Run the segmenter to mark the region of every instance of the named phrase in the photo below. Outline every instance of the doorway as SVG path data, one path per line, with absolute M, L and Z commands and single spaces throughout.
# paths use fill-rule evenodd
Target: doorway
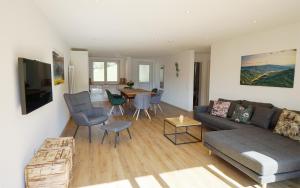
M 194 82 L 193 99 L 193 106 L 198 106 L 200 104 L 201 94 L 201 79 L 202 67 L 202 63 L 198 62 L 195 62 L 194 65 Z

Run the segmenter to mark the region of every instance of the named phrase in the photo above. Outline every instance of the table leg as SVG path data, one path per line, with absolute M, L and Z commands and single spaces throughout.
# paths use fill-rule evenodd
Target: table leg
M 118 132 L 116 132 L 115 135 L 115 143 L 114 147 L 116 148 L 116 146 L 118 139 Z
M 129 135 L 130 139 L 132 138 L 128 127 L 127 130 L 127 131 Z
M 200 138 L 202 139 L 200 139 L 202 143 L 203 130 L 202 125 L 200 127 L 201 131 L 200 135 L 201 134 Z
M 106 136 L 107 132 L 106 129 L 102 138 L 101 144 L 103 144 L 105 136 Z
M 175 127 L 175 145 L 177 145 L 177 127 Z

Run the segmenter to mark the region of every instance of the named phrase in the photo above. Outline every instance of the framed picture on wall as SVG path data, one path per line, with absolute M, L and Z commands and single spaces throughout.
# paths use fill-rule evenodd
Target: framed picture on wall
M 296 57 L 297 49 L 291 49 L 289 50 L 285 50 L 267 53 L 263 53 L 259 54 L 242 56 L 241 59 L 241 65 L 240 84 L 242 85 L 261 86 L 278 87 L 293 88 L 294 84 Z
M 53 64 L 54 80 L 54 85 L 58 85 L 64 83 L 64 57 L 59 55 L 57 52 L 53 51 L 52 53 L 53 57 Z

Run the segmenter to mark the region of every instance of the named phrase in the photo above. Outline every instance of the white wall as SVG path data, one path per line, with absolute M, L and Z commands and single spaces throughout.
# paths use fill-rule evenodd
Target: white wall
M 44 62 L 52 64 L 52 51 L 55 50 L 65 56 L 65 77 L 67 77 L 67 67 L 69 60 L 69 52 L 68 47 L 65 43 L 61 41 L 31 0 L 9 0 L 0 2 L 0 24 L 1 22 L 0 39 L 1 43 L 0 48 L 0 55 L 1 59 L 0 66 L 0 75 L 1 83 L 0 102 L 1 106 L 0 111 L 1 120 L 0 143 L 1 152 L 0 159 L 0 188 L 17 188 L 24 187 L 24 167 L 29 161 L 33 155 L 33 153 L 41 144 L 46 137 L 56 137 L 60 135 L 66 125 L 69 115 L 62 95 L 67 89 L 67 79 L 64 85 L 53 86 L 53 101 L 27 115 L 22 115 L 21 110 L 19 92 L 17 58 L 22 57 L 33 59 L 37 59 Z
M 255 33 L 239 37 L 229 40 L 217 42 L 212 45 L 211 54 L 210 90 L 210 99 L 216 99 L 220 97 L 232 99 L 245 99 L 264 102 L 269 102 L 279 107 L 283 107 L 300 110 L 300 104 L 299 100 L 300 92 L 300 36 L 299 38 L 300 30 L 300 23 L 283 26 L 272 30 L 263 32 Z M 294 88 L 263 87 L 257 86 L 244 86 L 240 85 L 241 56 L 246 55 L 269 52 L 297 48 L 297 60 L 295 74 Z
M 165 83 L 164 94 L 162 100 L 168 103 L 178 107 L 189 111 L 193 111 L 193 84 L 194 68 L 195 54 L 194 50 L 189 50 L 187 51 L 181 52 L 177 54 L 170 56 L 159 58 L 158 61 L 160 65 L 165 65 L 165 70 L 164 85 Z M 179 77 L 176 77 L 175 62 L 179 63 Z
M 80 92 L 83 91 L 88 91 L 89 89 L 89 62 L 88 51 L 71 51 L 70 56 L 70 62 L 73 66 L 74 64 L 74 93 Z

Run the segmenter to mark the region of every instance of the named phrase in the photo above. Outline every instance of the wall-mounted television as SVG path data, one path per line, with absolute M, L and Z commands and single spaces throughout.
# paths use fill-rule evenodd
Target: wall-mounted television
M 19 58 L 18 61 L 20 89 L 21 100 L 22 114 L 27 114 L 37 109 L 53 100 L 52 87 L 52 82 L 51 65 L 46 63 L 41 62 L 24 58 Z

